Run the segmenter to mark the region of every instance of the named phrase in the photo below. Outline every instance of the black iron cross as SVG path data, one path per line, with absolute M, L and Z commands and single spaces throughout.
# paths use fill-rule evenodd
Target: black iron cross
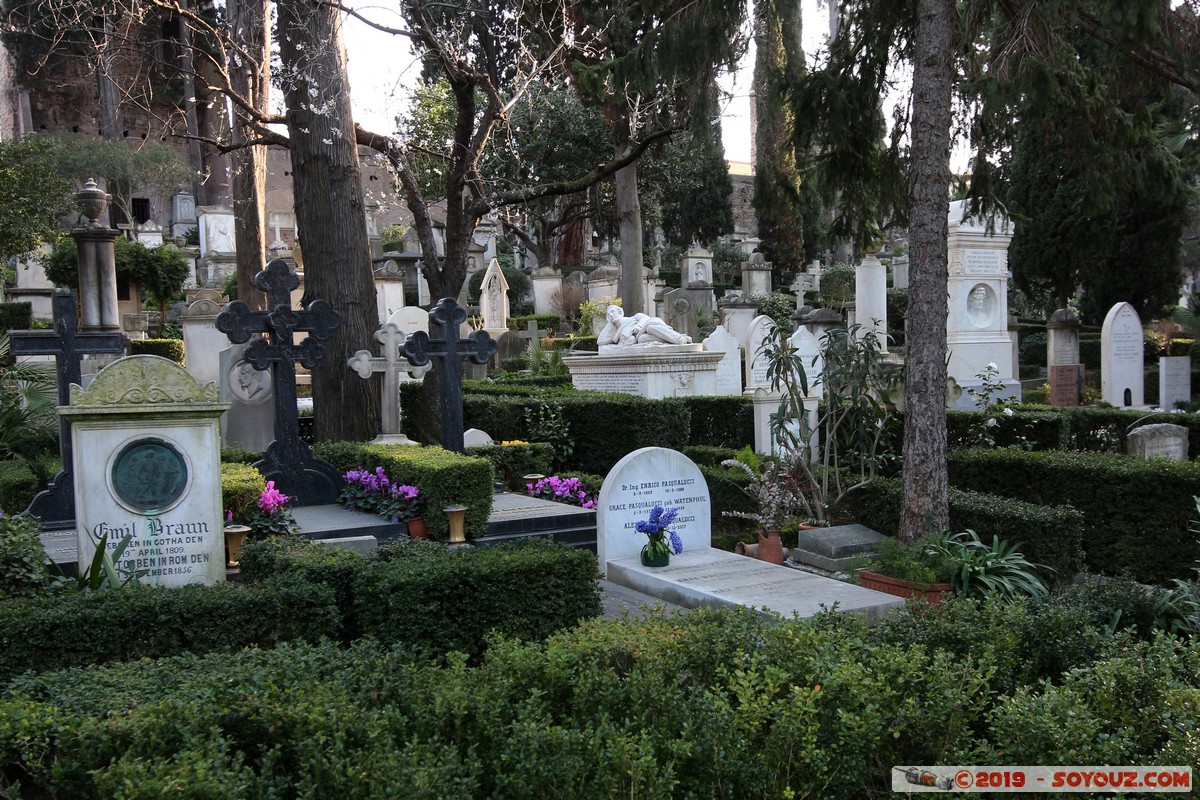
M 414 367 L 429 364 L 431 357 L 440 359 L 438 370 L 441 385 L 440 410 L 442 446 L 447 450 L 464 453 L 462 394 L 462 358 L 466 357 L 476 364 L 486 364 L 498 348 L 486 331 L 475 331 L 466 339 L 458 339 L 459 328 L 468 315 L 452 298 L 442 298 L 429 312 L 431 335 L 418 330 L 409 336 L 403 347 L 403 354 Z
M 76 297 L 70 292 L 55 292 L 52 298 L 53 330 L 14 332 L 10 334 L 11 352 L 14 356 L 51 355 L 55 358 L 58 385 L 57 396 L 59 406 L 69 405 L 69 385 L 81 383 L 80 356 L 87 354 L 124 354 L 125 338 L 119 333 L 79 333 L 77 326 Z M 73 457 L 69 419 L 60 416 L 60 451 L 63 467 L 46 490 L 38 494 L 29 508 L 29 512 L 42 518 L 44 528 L 50 530 L 71 526 L 74 522 Z
M 313 301 L 301 312 L 291 308 L 291 292 L 299 286 L 299 278 L 284 261 L 276 259 L 254 277 L 254 284 L 268 295 L 269 311 L 251 311 L 244 302 L 234 301 L 217 317 L 215 326 L 235 344 L 247 343 L 252 334 L 265 334 L 268 338 L 258 338 L 246 349 L 243 358 L 257 370 L 264 371 L 274 364 L 275 439 L 256 466 L 267 480 L 275 481 L 276 488 L 293 498 L 296 506 L 335 503 L 340 492 L 341 477 L 329 463 L 313 457 L 310 448 L 300 439 L 295 384 L 295 361 L 311 369 L 323 356 L 326 350 L 320 341 L 328 339 L 341 322 L 341 316 L 324 300 Z M 310 335 L 298 345 L 293 342 L 294 332 L 305 332 Z

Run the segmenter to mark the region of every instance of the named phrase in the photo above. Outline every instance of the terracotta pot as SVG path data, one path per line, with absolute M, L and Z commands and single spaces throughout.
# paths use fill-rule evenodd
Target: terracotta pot
M 423 516 L 416 516 L 406 522 L 408 535 L 412 539 L 427 540 L 429 537 L 426 523 Z
M 916 597 L 923 599 L 933 605 L 938 605 L 944 597 L 954 594 L 951 583 L 943 583 L 925 584 L 900 579 L 865 570 L 861 570 L 859 574 L 862 587 L 905 598 Z
M 770 530 L 765 534 L 761 531 L 757 533 L 759 540 L 757 550 L 757 559 L 778 565 L 782 565 L 784 561 L 784 554 L 778 530 Z
M 757 543 L 749 544 L 741 542 L 736 542 L 734 550 L 734 554 L 746 556 L 757 559 L 759 546 Z

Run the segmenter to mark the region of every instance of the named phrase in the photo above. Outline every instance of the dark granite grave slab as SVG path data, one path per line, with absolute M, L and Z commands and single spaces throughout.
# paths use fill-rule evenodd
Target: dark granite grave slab
M 878 550 L 878 542 L 887 537 L 861 524 L 852 524 L 802 531 L 798 535 L 798 544 L 791 554 L 793 560 L 829 571 L 846 571 L 852 569 L 860 558 L 874 555 Z

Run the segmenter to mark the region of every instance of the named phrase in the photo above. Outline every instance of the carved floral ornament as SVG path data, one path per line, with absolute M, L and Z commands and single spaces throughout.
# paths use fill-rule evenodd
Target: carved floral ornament
M 201 386 L 183 366 L 171 360 L 149 355 L 137 355 L 118 360 L 99 372 L 87 389 L 72 384 L 70 394 L 70 406 L 121 405 L 219 404 L 219 392 L 212 381 Z

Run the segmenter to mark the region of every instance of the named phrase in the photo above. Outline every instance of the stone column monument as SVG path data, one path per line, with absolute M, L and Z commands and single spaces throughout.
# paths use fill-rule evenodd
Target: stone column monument
M 76 196 L 88 221 L 84 226 L 73 230 L 72 235 L 77 244 L 78 258 L 79 292 L 81 311 L 80 331 L 84 332 L 119 331 L 121 327 L 117 304 L 117 290 L 115 272 L 115 240 L 120 232 L 105 226 L 99 221 L 112 197 L 97 187 L 95 179 L 89 177 L 84 187 Z

